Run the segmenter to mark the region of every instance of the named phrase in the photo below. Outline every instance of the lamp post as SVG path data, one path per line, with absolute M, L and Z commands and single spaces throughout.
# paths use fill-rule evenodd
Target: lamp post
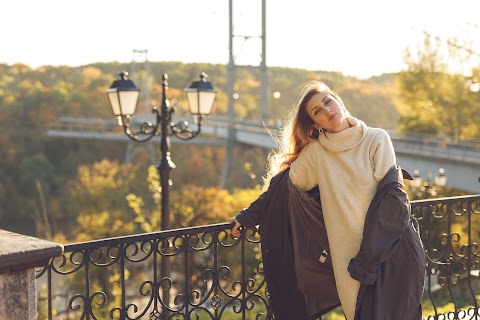
M 419 169 L 414 169 L 413 179 L 412 183 L 413 189 L 413 193 L 416 197 L 420 198 L 428 199 L 430 195 L 435 196 L 437 195 L 437 191 L 441 188 L 445 186 L 447 181 L 447 177 L 443 168 L 439 168 L 438 173 L 434 178 L 432 183 L 432 173 L 430 172 L 427 173 L 427 179 L 423 182 Z
M 161 158 L 157 168 L 160 176 L 161 196 L 161 230 L 168 230 L 170 226 L 170 188 L 172 184 L 170 177 L 171 170 L 175 168 L 170 156 L 170 142 L 169 137 L 173 135 L 182 140 L 189 140 L 194 138 L 200 133 L 203 117 L 211 113 L 216 94 L 211 83 L 206 80 L 207 74 L 201 73 L 199 81 L 195 81 L 185 90 L 189 106 L 190 113 L 194 116 L 197 126 L 196 130 L 192 130 L 187 121 L 181 121 L 175 124 L 171 118 L 176 109 L 171 107 L 167 98 L 168 82 L 168 75 L 164 74 L 162 80 L 162 99 L 160 109 L 153 105 L 152 112 L 155 116 L 155 123 L 145 122 L 137 124 L 137 129 L 132 128 L 134 124 L 133 120 L 140 91 L 128 77 L 128 73 L 123 71 L 106 91 L 113 113 L 118 119 L 119 124 L 123 127 L 125 134 L 135 142 L 145 142 L 156 136 L 160 136 L 160 144 Z

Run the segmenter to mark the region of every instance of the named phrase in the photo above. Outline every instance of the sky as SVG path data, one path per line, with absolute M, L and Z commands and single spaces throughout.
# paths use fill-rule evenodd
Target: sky
M 116 61 L 129 62 L 133 60 L 198 62 L 227 64 L 229 55 L 228 45 L 229 39 L 228 0 L 88 0 L 78 1 L 56 0 L 7 0 L 0 3 L 0 63 L 12 64 L 20 62 L 35 68 L 44 65 L 64 65 L 77 66 L 91 63 Z M 444 40 L 461 35 L 471 40 L 480 42 L 480 0 L 404 0 L 400 1 L 382 0 L 266 0 L 266 66 L 279 66 L 312 70 L 338 71 L 348 75 L 364 78 L 388 72 L 397 72 L 405 68 L 403 54 L 405 48 L 414 48 L 423 38 L 424 31 Z M 236 65 L 259 65 L 261 54 L 261 0 L 233 0 L 234 40 L 234 51 Z M 147 50 L 147 55 L 133 54 L 133 50 Z M 250 37 L 244 42 L 244 36 Z

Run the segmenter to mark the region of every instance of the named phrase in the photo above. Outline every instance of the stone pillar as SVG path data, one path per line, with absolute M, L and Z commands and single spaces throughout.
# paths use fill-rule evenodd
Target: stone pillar
M 36 320 L 36 297 L 35 274 L 35 267 L 42 266 L 48 264 L 53 257 L 60 256 L 63 252 L 63 246 L 59 244 L 52 242 L 3 230 L 0 231 L 0 319 L 31 320 Z

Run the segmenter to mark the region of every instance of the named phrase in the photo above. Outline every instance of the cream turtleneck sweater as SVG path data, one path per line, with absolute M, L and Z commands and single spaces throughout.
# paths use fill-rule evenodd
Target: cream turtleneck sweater
M 388 133 L 381 129 L 367 127 L 365 123 L 353 117 L 348 117 L 350 127 L 340 132 L 334 133 L 325 132 L 319 136 L 319 141 L 308 144 L 291 166 L 289 174 L 293 184 L 304 190 L 309 190 L 318 184 L 320 190 L 321 200 L 337 288 L 343 310 L 349 320 L 353 320 L 358 292 L 361 283 L 351 278 L 347 270 L 349 261 L 358 253 L 361 242 L 365 217 L 369 206 L 375 194 L 377 184 L 396 161 L 393 147 Z

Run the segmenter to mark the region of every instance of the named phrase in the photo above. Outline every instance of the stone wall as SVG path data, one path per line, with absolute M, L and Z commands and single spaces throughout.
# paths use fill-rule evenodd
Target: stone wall
M 59 256 L 63 253 L 63 246 L 59 244 L 52 242 L 3 230 L 0 231 L 0 319 L 31 320 L 36 320 L 36 294 L 35 267 L 42 266 L 48 264 L 54 257 Z

